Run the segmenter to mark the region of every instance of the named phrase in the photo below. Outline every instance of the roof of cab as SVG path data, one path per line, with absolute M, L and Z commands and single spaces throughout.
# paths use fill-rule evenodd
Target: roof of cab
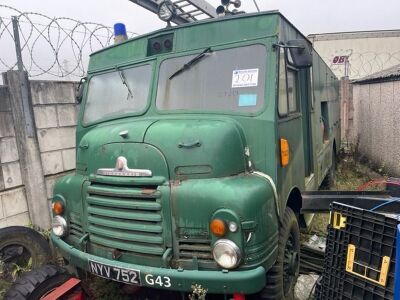
M 182 28 L 186 28 L 203 24 L 216 22 L 227 21 L 234 19 L 250 18 L 255 17 L 266 15 L 278 15 L 282 18 L 304 37 L 304 39 L 308 40 L 301 32 L 297 30 L 295 26 L 283 15 L 277 10 L 270 10 L 272 11 L 267 11 L 252 13 L 246 13 L 234 15 L 228 15 L 223 17 L 207 19 L 189 23 L 179 25 L 171 27 L 167 27 L 141 35 L 131 38 L 121 43 L 112 45 L 109 46 L 94 52 L 90 55 L 94 55 L 96 54 L 118 46 L 122 44 L 130 42 L 140 38 L 149 37 L 160 34 L 164 32 L 171 32 L 169 31 Z

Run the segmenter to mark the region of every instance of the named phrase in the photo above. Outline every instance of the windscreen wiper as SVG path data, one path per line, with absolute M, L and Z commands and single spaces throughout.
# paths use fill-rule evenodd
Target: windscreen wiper
M 198 55 L 186 63 L 169 77 L 169 81 L 170 80 L 181 73 L 189 69 L 195 64 L 205 57 L 206 57 L 206 54 L 212 52 L 210 47 L 208 47 L 202 52 Z
M 132 98 L 133 98 L 133 93 L 126 80 L 125 74 L 123 70 L 118 70 L 118 72 L 122 82 L 126 87 L 128 91 L 127 99 L 127 101 L 129 97 Z

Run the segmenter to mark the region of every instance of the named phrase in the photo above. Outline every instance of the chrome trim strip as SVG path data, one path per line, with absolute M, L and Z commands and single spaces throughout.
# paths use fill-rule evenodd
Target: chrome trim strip
M 125 157 L 121 156 L 117 158 L 115 168 L 101 168 L 97 170 L 97 175 L 110 176 L 132 177 L 151 177 L 152 175 L 152 171 L 147 169 L 130 169 L 127 164 L 127 160 Z
M 258 171 L 253 171 L 252 173 L 256 175 L 260 176 L 264 178 L 268 181 L 270 185 L 273 190 L 274 196 L 275 199 L 277 212 L 278 216 L 280 216 L 280 211 L 279 202 L 276 185 L 275 184 L 272 178 L 268 175 L 262 172 Z

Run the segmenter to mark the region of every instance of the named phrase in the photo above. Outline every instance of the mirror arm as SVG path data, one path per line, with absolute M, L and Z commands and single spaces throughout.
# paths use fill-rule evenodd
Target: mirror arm
M 286 45 L 283 43 L 276 43 L 272 44 L 272 46 L 274 50 L 277 48 L 285 48 L 283 49 L 295 48 L 303 50 L 306 48 L 303 46 L 292 46 Z
M 78 84 L 77 90 L 79 90 L 79 89 L 84 82 L 86 81 L 87 77 L 86 76 L 81 78 L 80 79 L 80 80 Z
M 82 96 L 81 92 L 82 88 L 82 83 L 83 85 L 86 81 L 87 77 L 85 76 L 86 77 L 82 77 L 79 82 L 78 87 L 76 89 L 76 98 L 75 96 L 77 103 L 80 103 L 82 99 L 83 94 Z

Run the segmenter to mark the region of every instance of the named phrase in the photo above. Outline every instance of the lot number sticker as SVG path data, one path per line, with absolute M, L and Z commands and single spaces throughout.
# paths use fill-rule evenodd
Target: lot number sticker
M 259 69 L 257 67 L 256 69 L 252 69 L 234 70 L 232 76 L 232 88 L 253 87 L 258 85 L 258 73 Z

